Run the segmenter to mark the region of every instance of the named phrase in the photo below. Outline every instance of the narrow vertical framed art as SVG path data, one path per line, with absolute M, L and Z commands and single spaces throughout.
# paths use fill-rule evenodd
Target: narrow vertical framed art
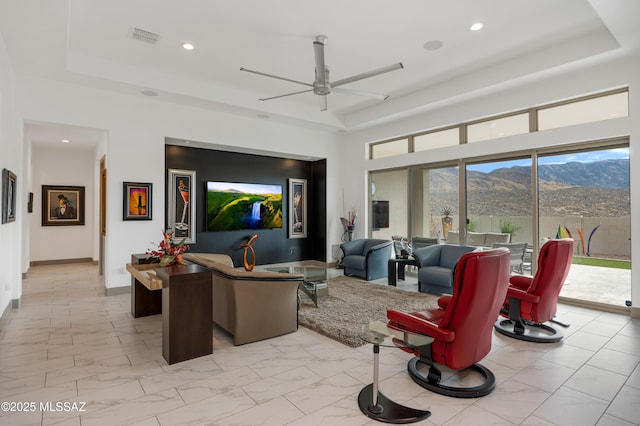
M 123 182 L 123 220 L 152 220 L 152 183 Z
M 288 189 L 289 197 L 288 221 L 289 223 L 289 238 L 307 238 L 307 179 L 301 179 L 289 178 L 289 191 Z
M 196 206 L 195 205 L 195 184 L 196 172 L 189 170 L 169 169 L 167 186 L 168 190 L 168 212 L 167 217 L 168 223 L 168 227 L 173 230 L 173 241 L 178 242 L 183 240 L 190 244 L 195 243 Z
M 2 223 L 7 223 L 15 221 L 16 217 L 16 190 L 17 178 L 14 173 L 5 168 L 2 171 Z

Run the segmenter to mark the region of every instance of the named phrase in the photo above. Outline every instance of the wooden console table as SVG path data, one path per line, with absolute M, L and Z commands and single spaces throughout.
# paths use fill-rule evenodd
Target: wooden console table
M 127 269 L 132 275 L 132 313 L 135 318 L 162 313 L 162 355 L 168 363 L 172 364 L 212 353 L 213 328 L 212 313 L 212 283 L 211 271 L 204 267 L 194 264 L 171 267 L 160 267 L 156 264 L 149 264 L 150 260 L 146 255 L 132 255 L 132 263 L 127 265 Z

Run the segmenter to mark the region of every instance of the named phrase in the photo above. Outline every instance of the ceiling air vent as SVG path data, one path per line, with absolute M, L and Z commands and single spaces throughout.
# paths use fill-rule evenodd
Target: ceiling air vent
M 134 27 L 130 27 L 129 32 L 129 36 L 134 39 L 153 44 L 156 44 L 160 36 L 157 34 L 149 31 Z

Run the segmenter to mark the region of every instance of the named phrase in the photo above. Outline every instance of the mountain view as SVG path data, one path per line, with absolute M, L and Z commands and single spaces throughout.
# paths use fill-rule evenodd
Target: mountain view
M 587 217 L 617 217 L 630 216 L 629 174 L 629 159 L 588 162 L 570 162 L 562 164 L 548 164 L 538 166 L 539 182 L 540 215 L 547 216 L 583 215 Z M 531 167 L 515 167 L 499 168 L 490 172 L 468 171 L 467 203 L 470 209 L 469 213 L 475 215 L 520 216 L 530 215 L 531 197 Z M 441 169 L 430 172 L 432 198 L 437 213 L 445 206 L 457 206 L 458 177 L 455 169 Z

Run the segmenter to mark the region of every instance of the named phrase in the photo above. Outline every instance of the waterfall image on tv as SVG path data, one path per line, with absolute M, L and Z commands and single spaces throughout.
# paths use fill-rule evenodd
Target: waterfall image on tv
M 278 185 L 225 182 L 207 182 L 207 216 L 206 227 L 207 231 L 239 230 L 246 229 L 263 229 L 282 228 L 282 186 Z

